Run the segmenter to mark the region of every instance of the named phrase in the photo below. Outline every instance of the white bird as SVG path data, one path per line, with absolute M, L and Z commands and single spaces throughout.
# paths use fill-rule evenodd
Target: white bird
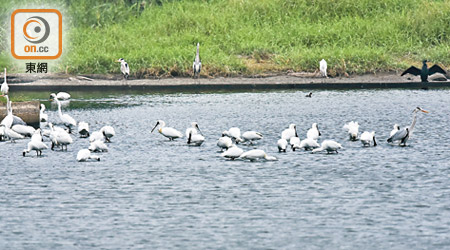
M 327 73 L 327 63 L 323 58 L 320 62 L 320 72 L 322 77 L 328 78 Z
M 24 150 L 22 154 L 24 156 L 31 151 L 34 150 L 36 151 L 36 155 L 38 156 L 42 156 L 42 150 L 49 148 L 47 146 L 47 145 L 40 140 L 34 140 L 32 139 L 27 145 L 27 149 Z
M 39 128 L 37 129 L 36 129 L 34 133 L 31 137 L 31 141 L 42 141 L 42 136 L 41 129 Z
M 318 127 L 317 123 L 313 123 L 311 128 L 307 131 L 307 138 L 314 139 L 312 140 L 317 140 L 321 134 L 318 128 Z
M 290 146 L 291 144 L 291 148 L 294 152 L 296 150 L 294 149 L 300 148 L 300 138 L 298 137 L 291 137 L 290 141 L 289 142 Z
M 187 142 L 187 144 L 192 144 L 196 146 L 199 146 L 204 142 L 205 138 L 202 134 L 197 123 L 196 122 L 192 122 L 190 128 L 186 129 L 186 135 L 188 139 Z
M 357 140 L 359 131 L 359 126 L 358 122 L 357 122 L 352 121 L 346 124 L 345 124 L 343 128 L 346 129 L 349 136 L 350 140 L 354 141 Z
M 4 125 L 0 125 L 0 141 L 3 141 L 5 137 L 5 127 Z
M 58 92 L 57 94 L 53 93 L 51 93 L 50 98 L 50 99 L 55 97 L 59 100 L 62 101 L 68 100 L 72 97 L 71 96 L 69 93 L 65 92 Z
M 153 132 L 155 128 L 159 125 L 159 127 L 158 132 L 169 139 L 170 140 L 174 140 L 183 136 L 182 133 L 175 129 L 170 127 L 165 127 L 165 122 L 161 120 L 158 120 L 155 126 L 151 131 L 151 133 Z
M 417 107 L 413 112 L 413 119 L 412 124 L 408 127 L 406 127 L 397 131 L 396 133 L 388 138 L 387 141 L 390 142 L 400 141 L 399 145 L 403 144 L 405 147 L 407 141 L 412 134 L 414 128 L 417 120 L 417 113 L 420 111 L 425 113 L 429 113 L 429 112 L 424 110 L 419 107 Z
M 276 158 L 272 156 L 268 156 L 263 150 L 256 149 L 252 149 L 254 150 L 247 151 L 241 154 L 242 155 L 238 158 L 245 159 L 247 159 L 251 161 L 255 161 L 259 159 L 265 159 L 269 161 L 273 161 L 277 160 Z
M 67 150 L 67 145 L 73 143 L 73 139 L 70 136 L 65 130 L 57 129 L 54 128 L 52 123 L 50 123 L 48 124 L 51 130 L 50 138 L 52 142 L 52 144 L 51 149 L 54 150 L 54 147 L 57 146 L 61 146 L 61 150 L 64 150 L 64 145 L 66 148 L 66 152 Z
M 338 151 L 337 150 L 342 148 L 342 145 L 332 140 L 324 140 L 322 143 L 320 148 L 315 148 L 317 149 L 312 150 L 312 153 L 319 152 L 325 150 L 329 153 L 335 152 L 338 153 Z
M 278 148 L 279 152 L 286 152 L 286 151 L 288 144 L 287 140 L 282 138 L 278 140 L 277 143 Z
M 71 128 L 74 127 L 76 127 L 77 124 L 74 118 L 67 114 L 63 114 L 61 108 L 61 103 L 60 101 L 55 94 L 52 93 L 51 96 L 57 103 L 58 107 L 58 111 L 59 117 L 62 123 L 69 129 L 69 133 L 71 132 Z
M 105 137 L 104 136 L 100 131 L 95 131 L 91 133 L 89 139 L 90 142 L 93 142 L 97 140 L 104 140 Z
M 77 154 L 77 161 L 82 162 L 89 161 L 87 160 L 91 159 L 95 160 L 100 161 L 100 157 L 95 155 L 92 155 L 90 150 L 88 149 L 81 149 Z
M 113 127 L 109 126 L 103 126 L 100 130 L 100 131 L 103 135 L 105 138 L 105 140 L 106 142 L 110 142 L 110 140 L 114 135 L 115 137 L 115 131 Z
M 400 130 L 400 126 L 398 124 L 394 124 L 393 129 L 390 133 L 390 137 L 391 137 Z
M 16 125 L 14 125 L 10 128 L 14 131 L 26 137 L 30 137 L 34 134 L 35 130 L 32 126 L 30 126 L 18 124 Z
M 320 146 L 317 142 L 317 141 L 310 138 L 306 138 L 300 142 L 300 144 L 299 148 L 303 148 L 305 150 L 312 150 L 316 148 L 319 148 Z
M 283 130 L 281 134 L 281 138 L 286 140 L 288 141 L 293 137 L 298 137 L 296 129 L 296 125 L 294 124 L 290 124 L 288 129 Z
M 0 95 L 6 98 L 6 102 L 7 116 L 2 120 L 1 124 L 6 124 L 4 125 L 10 128 L 11 128 L 12 125 L 20 124 L 22 125 L 26 125 L 26 124 L 20 117 L 13 115 L 12 110 L 12 103 L 9 99 L 9 96 L 7 95 Z
M 129 75 L 130 72 L 128 63 L 122 58 L 121 58 L 116 61 L 116 62 L 120 62 L 121 63 L 121 67 L 120 68 L 124 78 L 126 80 L 128 79 Z
M 240 129 L 236 127 L 233 127 L 228 130 L 228 134 L 231 138 L 235 140 L 236 144 L 240 143 L 238 142 L 242 142 L 244 141 L 241 137 L 241 133 Z
M 7 82 L 6 68 L 4 68 L 4 81 L 1 86 L 0 90 L 1 90 L 2 95 L 7 95 L 9 92 L 9 88 Z
M 259 140 L 263 138 L 263 135 L 261 133 L 254 131 L 247 131 L 242 134 L 242 139 L 245 141 L 250 141 L 251 145 L 253 142 L 254 141 Z
M 217 146 L 221 148 L 221 150 L 226 149 L 227 149 L 233 145 L 232 139 L 228 136 L 228 131 L 224 131 L 222 134 L 222 137 L 219 138 L 217 142 Z
M 240 157 L 244 151 L 240 148 L 235 145 L 231 145 L 226 151 L 221 154 L 222 157 L 229 158 L 232 160 L 233 160 Z
M 202 65 L 199 54 L 199 43 L 197 43 L 197 47 L 196 54 L 193 64 L 193 68 L 194 78 L 198 78 L 201 70 Z
M 374 131 L 370 132 L 366 131 L 361 134 L 360 139 L 364 147 L 365 146 L 370 146 L 370 145 L 373 141 L 373 146 L 377 146 L 375 135 L 375 133 Z
M 10 139 L 11 142 L 15 142 L 16 139 L 23 139 L 24 137 L 24 136 L 14 131 L 8 127 L 4 126 L 6 125 L 1 124 L 0 126 L 4 128 L 4 136 L 5 136 Z
M 40 122 L 47 122 L 48 120 L 48 114 L 44 113 L 44 112 L 46 108 L 44 104 L 40 104 L 41 109 L 40 110 Z
M 87 148 L 91 151 L 96 152 L 107 152 L 108 150 L 108 148 L 106 144 L 101 140 L 96 140 L 93 142 L 91 142 L 89 147 Z
M 89 126 L 87 122 L 86 122 L 83 121 L 78 123 L 78 133 L 79 133 L 81 138 L 86 138 L 90 136 L 89 131 Z

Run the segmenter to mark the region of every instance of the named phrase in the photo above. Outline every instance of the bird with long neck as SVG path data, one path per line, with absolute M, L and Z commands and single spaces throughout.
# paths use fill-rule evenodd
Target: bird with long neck
M 400 144 L 406 145 L 407 140 L 409 139 L 413 132 L 417 119 L 417 113 L 420 111 L 424 113 L 429 113 L 429 112 L 424 110 L 419 107 L 416 107 L 413 112 L 413 120 L 410 126 L 399 130 L 394 134 L 387 139 L 388 142 L 400 141 Z
M 201 69 L 201 62 L 199 54 L 199 43 L 197 43 L 197 47 L 196 54 L 193 64 L 193 68 L 194 78 L 197 77 L 198 79 Z
M 4 81 L 0 88 L 2 95 L 7 95 L 9 92 L 9 88 L 7 84 L 7 81 L 6 68 L 4 68 Z

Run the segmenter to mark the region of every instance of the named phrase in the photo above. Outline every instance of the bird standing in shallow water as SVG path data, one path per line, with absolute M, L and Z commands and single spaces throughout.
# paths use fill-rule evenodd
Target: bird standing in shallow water
M 201 70 L 202 64 L 199 55 L 199 43 L 197 43 L 197 47 L 196 54 L 193 64 L 193 68 L 194 78 L 199 78 L 199 75 Z
M 434 65 L 430 68 L 428 68 L 427 64 L 427 60 L 423 60 L 423 65 L 421 70 L 413 66 L 412 66 L 403 72 L 401 75 L 402 76 L 408 73 L 411 74 L 416 75 L 414 76 L 420 75 L 421 79 L 421 82 L 428 82 L 428 76 L 436 73 L 440 73 L 446 75 L 446 72 L 441 67 L 436 64 Z
M 397 132 L 388 138 L 387 141 L 390 142 L 400 141 L 400 143 L 399 145 L 403 144 L 403 146 L 406 146 L 406 143 L 409 138 L 411 135 L 415 126 L 417 119 L 417 113 L 420 111 L 424 113 L 429 113 L 429 112 L 424 110 L 419 107 L 415 107 L 417 108 L 413 111 L 413 119 L 412 124 L 408 127 L 406 127 L 397 131 Z
M 9 88 L 7 84 L 6 67 L 4 70 L 4 81 L 2 85 L 1 86 L 1 90 L 0 88 L 2 95 L 7 95 L 9 92 Z
M 116 62 L 120 62 L 121 64 L 121 71 L 125 80 L 127 80 L 129 76 L 129 67 L 127 62 L 122 58 L 121 58 L 116 61 Z

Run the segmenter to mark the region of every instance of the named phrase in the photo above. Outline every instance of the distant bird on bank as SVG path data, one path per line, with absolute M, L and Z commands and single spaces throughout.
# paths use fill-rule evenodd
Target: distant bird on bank
M 9 92 L 9 88 L 7 84 L 6 68 L 4 68 L 4 81 L 2 85 L 1 86 L 1 90 L 0 88 L 2 95 L 7 95 Z
M 412 124 L 408 127 L 406 127 L 397 131 L 397 132 L 388 138 L 387 141 L 391 143 L 391 142 L 400 141 L 400 143 L 399 145 L 403 144 L 405 147 L 407 141 L 412 134 L 414 128 L 417 120 L 417 113 L 420 111 L 424 113 L 429 113 L 429 112 L 424 110 L 419 107 L 417 107 L 413 112 L 413 119 Z
M 322 77 L 328 78 L 327 73 L 327 63 L 323 58 L 320 62 L 320 73 Z
M 421 70 L 413 66 L 412 66 L 403 72 L 401 75 L 402 76 L 408 73 L 416 76 L 419 75 L 420 75 L 421 79 L 421 82 L 428 82 L 428 76 L 432 75 L 436 73 L 440 73 L 446 75 L 446 71 L 436 64 L 434 65 L 430 68 L 428 68 L 427 64 L 427 60 L 423 60 L 423 65 Z
M 202 64 L 199 55 L 199 43 L 197 43 L 197 47 L 196 54 L 193 64 L 193 68 L 194 78 L 198 78 L 201 70 Z
M 121 58 L 116 61 L 116 62 L 120 62 L 121 64 L 121 71 L 125 80 L 127 80 L 129 76 L 129 71 L 130 73 L 128 63 L 122 58 Z
M 65 92 L 58 92 L 57 94 L 53 93 L 51 93 L 50 98 L 51 99 L 55 97 L 60 101 L 63 101 L 68 100 L 72 97 L 71 96 L 69 93 Z
M 311 92 L 304 97 L 306 97 L 311 98 L 312 96 L 312 92 Z

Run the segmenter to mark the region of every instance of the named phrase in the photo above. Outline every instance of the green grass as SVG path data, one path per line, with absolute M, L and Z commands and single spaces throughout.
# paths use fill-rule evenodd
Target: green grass
M 330 73 L 334 75 L 399 70 L 413 64 L 419 66 L 424 58 L 448 68 L 450 64 L 450 1 L 400 0 L 308 0 L 236 0 L 172 1 L 156 0 L 139 1 L 112 0 L 106 1 L 82 0 L 77 2 L 60 0 L 55 3 L 64 8 L 64 16 L 70 17 L 64 56 L 52 70 L 57 72 L 82 73 L 119 73 L 119 65 L 113 61 L 123 56 L 130 64 L 131 74 L 137 77 L 166 76 L 190 76 L 196 43 L 201 42 L 200 53 L 203 65 L 202 75 L 219 76 L 251 75 L 289 71 L 317 71 L 319 61 L 323 58 L 327 60 Z M 0 66 L 11 63 L 6 52 L 0 52 Z

